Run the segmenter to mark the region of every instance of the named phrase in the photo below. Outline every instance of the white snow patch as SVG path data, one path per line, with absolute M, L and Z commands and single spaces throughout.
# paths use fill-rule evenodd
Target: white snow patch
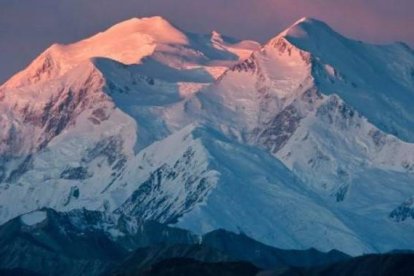
M 46 220 L 47 218 L 47 213 L 43 211 L 35 211 L 21 216 L 21 221 L 25 224 L 31 226 L 38 224 Z

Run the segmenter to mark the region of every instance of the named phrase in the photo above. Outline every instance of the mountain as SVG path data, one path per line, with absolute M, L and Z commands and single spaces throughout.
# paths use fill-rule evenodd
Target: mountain
M 387 45 L 371 45 L 343 37 L 324 23 L 315 19 L 303 18 L 262 46 L 252 41 L 238 41 L 219 34 L 200 35 L 184 32 L 160 17 L 128 20 L 92 37 L 70 45 L 53 45 L 25 69 L 0 86 L 0 223 L 4 223 L 20 215 L 44 208 L 67 212 L 84 208 L 116 216 L 132 217 L 140 221 L 154 221 L 186 229 L 199 236 L 218 229 L 242 233 L 265 244 L 283 249 L 315 249 L 326 252 L 336 249 L 351 255 L 414 248 L 414 144 L 412 140 L 414 119 L 410 103 L 414 103 L 414 52 L 402 43 Z
M 211 276 L 218 275 L 229 276 L 233 275 L 244 276 L 251 276 L 255 275 L 259 272 L 258 268 L 248 263 L 240 262 L 223 262 L 207 263 L 198 261 L 191 259 L 186 259 L 182 258 L 180 259 L 172 259 L 166 260 L 156 264 L 148 270 L 144 271 L 142 275 L 160 275 L 191 275 L 195 274 L 205 276 Z
M 272 273 L 267 273 L 262 275 L 274 276 L 289 275 L 365 275 L 369 276 L 380 275 L 409 275 L 414 272 L 412 263 L 414 259 L 414 254 L 404 254 L 400 253 L 400 254 L 367 255 L 361 256 L 327 266 L 308 268 L 293 268 L 283 271 L 279 271 Z
M 165 247 L 177 244 L 192 244 L 197 242 L 199 238 L 186 231 L 169 227 L 153 222 L 139 223 L 132 218 L 112 216 L 98 211 L 76 210 L 66 213 L 60 213 L 50 209 L 44 209 L 23 215 L 8 222 L 0 227 L 1 238 L 0 243 L 1 247 L 0 254 L 1 258 L 0 269 L 22 269 L 45 275 L 100 275 L 112 269 L 127 258 L 133 251 L 139 248 L 147 248 L 161 244 Z
M 341 275 L 402 275 L 409 275 L 413 273 L 412 261 L 414 256 L 409 254 L 386 254 L 382 255 L 369 255 L 353 258 L 349 260 L 333 264 L 328 266 L 307 268 L 292 267 L 287 269 L 281 269 L 277 271 L 261 271 L 256 267 L 248 263 L 242 262 L 215 262 L 217 263 L 201 262 L 196 260 L 184 258 L 177 258 L 165 260 L 155 264 L 150 268 L 144 271 L 142 275 L 190 275 L 194 274 L 201 275 L 246 275 L 269 276 L 295 275 L 302 276 Z M 139 275 L 131 271 L 132 272 L 119 275 Z
M 210 35 L 197 35 L 183 32 L 161 17 L 140 18 L 134 18 L 117 24 L 101 33 L 73 44 L 67 45 L 54 44 L 37 58 L 24 70 L 6 82 L 5 87 L 14 88 L 42 82 L 62 76 L 76 67 L 92 58 L 99 57 L 107 58 L 127 65 L 147 63 L 147 59 L 172 67 L 192 69 L 199 79 L 212 77 L 207 73 L 212 73 L 216 70 L 221 70 L 210 63 L 227 63 L 238 58 L 248 56 L 251 50 L 257 49 L 259 45 L 252 41 L 239 41 L 225 38 L 215 31 Z M 222 66 L 221 71 L 226 67 Z
M 243 233 L 237 234 L 223 230 L 215 230 L 215 231 L 205 234 L 202 239 L 202 244 L 220 250 L 221 252 L 225 252 L 236 260 L 240 260 L 247 261 L 262 269 L 268 269 L 292 267 L 310 267 L 323 266 L 335 263 L 349 259 L 349 256 L 339 251 L 333 250 L 329 252 L 321 252 L 313 248 L 306 250 L 282 250 L 259 243 Z
M 305 18 L 299 21 L 264 45 L 262 49 L 253 53 L 249 59 L 231 68 L 215 83 L 192 99 L 188 106 L 194 106 L 194 112 L 227 135 L 241 142 L 260 147 L 270 152 L 287 166 L 313 192 L 320 196 L 343 223 L 352 229 L 361 229 L 364 241 L 401 238 L 401 245 L 411 239 L 400 231 L 407 233 L 413 222 L 395 224 L 412 218 L 413 145 L 410 141 L 410 103 L 414 102 L 413 86 L 414 80 L 409 73 L 414 64 L 412 51 L 404 45 L 396 44 L 385 46 L 370 45 L 348 39 L 336 33 L 325 24 L 314 19 Z M 375 103 L 376 108 L 366 108 L 368 104 L 361 107 L 359 97 L 366 97 L 369 103 Z M 395 93 L 388 93 L 385 86 L 374 81 L 379 78 L 386 81 Z M 397 69 L 390 69 L 387 60 L 401 60 Z M 376 71 L 361 72 L 361 66 L 376 65 Z M 383 105 L 378 102 L 382 94 L 389 98 Z M 392 229 L 389 235 L 382 233 L 383 229 Z M 391 116 L 381 116 L 387 112 L 399 114 Z M 391 129 L 397 127 L 402 129 L 395 133 Z M 202 106 L 205 110 L 199 111 L 197 106 Z M 385 244 L 376 246 L 376 251 Z
M 138 274 L 163 261 L 176 258 L 190 258 L 203 262 L 235 262 L 242 261 L 252 263 L 261 268 L 274 269 L 295 266 L 306 267 L 330 264 L 347 259 L 348 256 L 339 252 L 331 252 L 327 254 L 315 250 L 305 251 L 287 251 L 267 246 L 245 236 L 219 230 L 207 234 L 203 236 L 198 236 L 188 231 L 172 227 L 152 221 L 139 221 L 132 217 L 112 215 L 107 213 L 83 209 L 73 210 L 69 212 L 57 212 L 51 209 L 41 209 L 18 217 L 0 226 L 0 271 L 10 272 L 19 270 L 30 275 L 37 273 L 41 275 L 103 275 Z
M 141 45 L 141 35 L 148 36 L 139 32 L 149 24 L 170 35 L 172 26 L 161 18 L 135 19 L 121 23 L 103 33 L 75 44 L 64 46 L 57 52 L 50 48 L 26 69 L 0 87 L 0 106 L 1 114 L 0 125 L 3 130 L 0 134 L 0 153 L 1 157 L 0 180 L 3 188 L 17 190 L 0 193 L 3 208 L 0 212 L 2 222 L 19 214 L 45 206 L 56 207 L 66 206 L 71 199 L 77 197 L 79 182 L 90 181 L 93 185 L 82 185 L 93 193 L 98 189 L 95 185 L 104 184 L 101 191 L 124 171 L 128 159 L 133 159 L 136 152 L 158 139 L 164 138 L 171 133 L 160 113 L 179 108 L 185 98 L 214 80 L 215 72 L 226 70 L 221 63 L 235 63 L 239 59 L 234 53 L 252 52 L 248 47 L 254 47 L 254 43 L 242 42 L 233 44 L 217 37 L 217 32 L 213 37 L 190 34 L 186 35 L 175 29 L 174 36 L 185 37 L 186 42 L 155 36 L 149 43 L 157 49 L 143 62 L 127 66 L 110 58 L 114 46 L 105 44 L 108 40 L 120 47 L 112 38 L 117 36 L 125 38 L 125 34 L 130 34 L 130 39 Z M 42 186 L 52 194 L 41 196 L 47 203 L 41 200 L 36 203 L 27 198 L 33 198 L 33 187 L 40 188 L 40 193 L 44 192 Z M 27 205 L 9 210 L 6 204 L 9 200 L 13 202 L 23 200 Z M 58 68 L 46 66 L 44 56 L 50 56 Z M 222 60 L 209 60 L 209 56 L 220 56 Z M 166 74 L 153 76 L 151 72 L 165 72 Z M 203 45 L 202 49 L 190 48 L 199 44 Z M 89 48 L 97 52 L 98 57 L 90 57 L 94 54 Z M 188 52 L 197 56 L 191 61 Z M 144 55 L 138 50 L 137 59 Z M 79 55 L 79 59 L 65 57 Z M 33 72 L 44 77 L 33 77 Z M 23 184 L 27 181 L 37 184 Z M 8 185 L 18 182 L 22 185 Z M 120 49 L 115 53 L 123 53 Z

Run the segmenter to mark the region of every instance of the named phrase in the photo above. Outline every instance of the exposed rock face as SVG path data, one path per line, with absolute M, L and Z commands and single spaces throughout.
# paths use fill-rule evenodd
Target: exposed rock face
M 139 185 L 139 189 L 134 192 L 131 196 L 117 211 L 117 212 L 146 219 L 150 218 L 157 221 L 165 223 L 176 223 L 181 216 L 192 209 L 196 205 L 202 202 L 205 198 L 207 193 L 212 187 L 208 178 L 200 178 L 200 176 L 196 176 L 185 179 L 182 175 L 181 178 L 184 182 L 185 190 L 184 190 L 186 197 L 180 209 L 177 211 L 173 203 L 180 199 L 171 197 L 167 194 L 161 196 L 168 187 L 170 181 L 175 181 L 180 175 L 178 168 L 171 169 L 166 165 L 154 171 L 146 181 Z M 155 214 L 153 210 L 156 210 Z
M 410 199 L 404 202 L 390 213 L 390 218 L 391 218 L 397 222 L 401 222 L 406 220 L 409 219 L 414 219 L 414 198 L 410 198 Z

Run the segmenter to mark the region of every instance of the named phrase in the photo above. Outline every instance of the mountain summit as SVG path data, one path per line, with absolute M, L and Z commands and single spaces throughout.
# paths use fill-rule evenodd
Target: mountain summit
M 278 35 L 285 37 L 289 40 L 289 39 L 306 40 L 308 39 L 315 40 L 319 37 L 319 38 L 324 35 L 334 35 L 332 36 L 339 35 L 335 31 L 331 29 L 331 27 L 324 22 L 314 18 L 304 17 L 299 20 L 280 34 Z
M 413 66 L 414 62 L 413 51 L 404 44 L 398 43 L 387 45 L 374 45 L 347 38 L 336 32 L 324 22 L 310 18 L 302 18 L 266 44 L 281 48 L 292 48 L 300 51 L 312 61 L 312 75 L 319 88 L 326 94 L 337 94 L 383 131 L 390 133 L 407 142 L 414 142 L 414 121 L 411 115 L 414 87 Z
M 0 223 L 44 207 L 67 212 L 84 208 L 102 212 L 109 216 L 122 216 L 141 221 L 153 220 L 187 229 L 201 235 L 219 228 L 243 233 L 269 245 L 287 249 L 316 248 L 323 251 L 337 249 L 352 255 L 401 249 L 414 249 L 414 118 L 412 112 L 414 97 L 414 53 L 400 44 L 373 45 L 349 39 L 337 33 L 324 23 L 314 19 L 304 18 L 262 46 L 255 42 L 232 39 L 218 33 L 198 34 L 181 31 L 160 17 L 128 20 L 90 38 L 68 45 L 53 45 L 24 70 L 0 86 Z
M 105 40 L 101 42 L 114 40 L 118 39 L 124 36 L 132 36 L 135 34 L 146 34 L 152 37 L 156 42 L 161 43 L 182 44 L 186 44 L 189 42 L 187 39 L 185 34 L 165 19 L 159 16 L 154 17 L 140 18 L 133 18 L 120 23 L 115 25 L 104 32 L 98 35 L 94 38 Z
M 241 56 L 245 56 L 258 46 L 248 42 L 216 40 L 213 36 L 211 42 L 206 35 L 196 36 L 192 34 L 183 32 L 161 17 L 157 17 L 135 18 L 121 22 L 106 30 L 91 37 L 72 44 L 65 45 L 55 44 L 50 47 L 37 58 L 24 70 L 13 77 L 3 85 L 9 89 L 54 79 L 63 75 L 75 67 L 87 62 L 94 58 L 107 58 L 127 65 L 143 63 L 145 58 L 151 58 L 175 67 L 182 67 L 192 65 L 193 67 L 210 62 L 214 62 L 230 60 L 236 60 Z

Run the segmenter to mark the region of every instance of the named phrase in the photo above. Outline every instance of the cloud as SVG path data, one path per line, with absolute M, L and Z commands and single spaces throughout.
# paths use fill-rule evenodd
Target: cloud
M 394 1 L 384 0 L 58 0 L 0 0 L 0 82 L 24 67 L 45 48 L 54 42 L 67 43 L 89 36 L 127 18 L 155 15 L 162 15 L 183 29 L 196 32 L 206 32 L 217 30 L 228 35 L 264 41 L 273 36 L 302 16 L 311 16 L 324 20 L 334 28 L 345 35 L 374 42 L 405 41 L 414 46 L 414 21 L 413 16 L 414 0 L 398 0 Z

